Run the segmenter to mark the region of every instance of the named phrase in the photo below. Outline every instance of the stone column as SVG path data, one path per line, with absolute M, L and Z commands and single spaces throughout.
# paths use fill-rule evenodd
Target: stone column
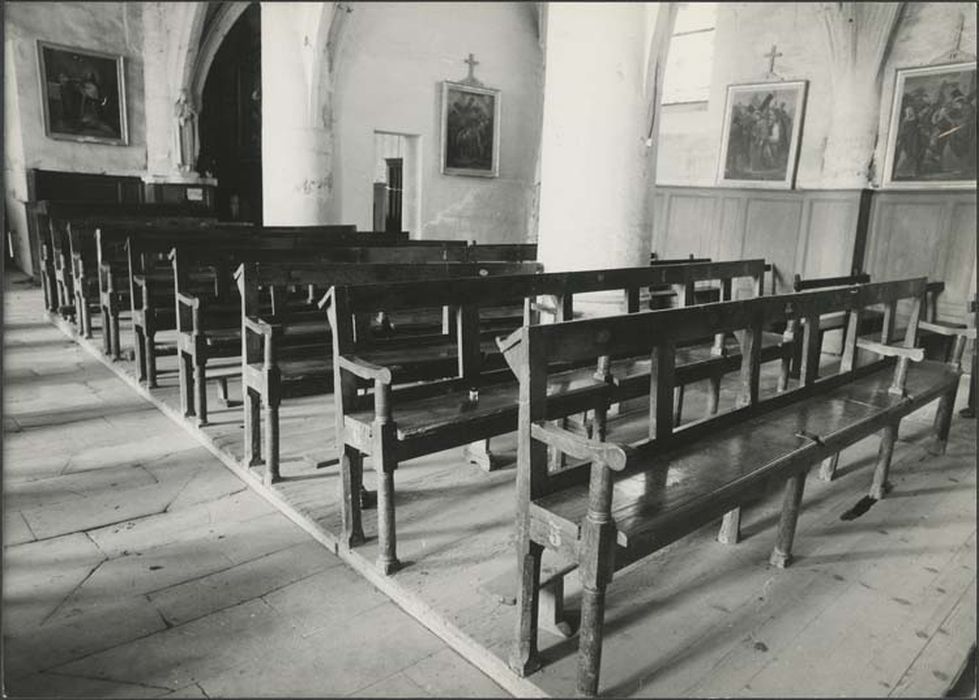
M 653 128 L 663 61 L 674 12 L 668 3 L 551 3 L 546 9 L 544 110 L 540 162 L 540 188 L 538 234 L 539 256 L 547 271 L 555 271 L 648 265 L 652 234 L 647 223 L 647 200 L 654 183 L 656 134 Z
M 866 3 L 836 2 L 818 4 L 817 9 L 824 26 L 833 84 L 832 114 L 823 158 L 822 181 L 832 188 L 863 188 L 870 182 L 870 169 L 876 146 L 881 105 L 881 77 L 892 35 L 901 13 L 903 2 Z
M 318 51 L 318 60 L 327 60 L 326 52 L 317 50 L 317 26 L 315 14 L 321 4 L 287 3 L 262 3 L 262 46 L 275 48 L 262 53 L 262 147 L 264 224 L 269 225 L 307 225 L 332 223 L 333 197 L 333 132 L 328 110 L 317 109 L 317 94 L 330 94 L 324 85 L 313 90 L 314 73 L 307 55 Z M 329 80 L 329 70 L 323 70 L 316 77 L 321 80 Z

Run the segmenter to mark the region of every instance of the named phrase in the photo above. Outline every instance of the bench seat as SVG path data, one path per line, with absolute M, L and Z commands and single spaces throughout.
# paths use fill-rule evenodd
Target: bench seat
M 880 430 L 882 419 L 890 422 L 913 411 L 935 399 L 958 382 L 959 373 L 944 363 L 925 361 L 909 369 L 906 388 L 908 399 L 887 392 L 893 379 L 893 365 L 887 365 L 851 383 L 712 433 L 693 443 L 652 455 L 654 443 L 631 456 L 628 468 L 613 475 L 611 516 L 615 524 L 617 545 L 624 549 L 637 548 L 646 553 L 723 515 L 739 498 L 767 479 L 780 477 L 778 466 L 803 451 L 821 447 L 804 434 L 817 435 L 828 449 L 838 441 L 852 445 L 854 431 L 870 435 Z M 560 531 L 576 542 L 588 508 L 588 484 L 579 484 L 532 501 L 530 509 L 531 529 L 538 532 Z

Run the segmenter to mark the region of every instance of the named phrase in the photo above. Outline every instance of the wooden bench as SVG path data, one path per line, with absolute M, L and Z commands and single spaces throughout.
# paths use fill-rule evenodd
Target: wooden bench
M 944 451 L 957 387 L 965 338 L 975 336 L 975 330 L 944 329 L 958 337 L 951 363 L 928 361 L 914 345 L 926 280 L 922 278 L 539 326 L 525 326 L 500 344 L 520 383 L 516 531 L 518 578 L 516 641 L 509 665 L 522 676 L 540 667 L 537 639 L 538 580 L 542 553 L 546 547 L 577 566 L 582 585 L 577 691 L 592 696 L 599 690 L 605 590 L 617 571 L 746 503 L 767 480 L 785 480 L 785 497 L 771 562 L 777 568 L 789 564 L 806 473 L 813 464 L 878 431 L 883 435 L 870 494 L 882 498 L 900 418 L 937 399 L 934 452 Z M 671 401 L 677 378 L 677 348 L 690 339 L 726 332 L 739 332 L 743 349 L 737 408 L 675 430 Z M 640 435 L 618 437 L 605 416 L 618 398 L 615 371 L 610 359 L 621 354 L 648 354 L 654 365 L 646 424 Z M 803 330 L 802 386 L 769 396 L 761 396 L 759 349 L 763 329 L 774 322 Z M 914 304 L 907 333 L 900 347 L 858 338 L 859 320 L 865 308 L 881 303 L 892 312 L 906 298 Z M 819 317 L 838 312 L 849 312 L 849 330 L 838 375 L 817 379 Z M 598 418 L 592 438 L 557 428 L 552 420 L 590 405 Z M 565 391 L 561 363 L 591 363 L 595 376 L 570 397 Z M 547 448 L 560 449 L 579 463 L 558 474 L 547 473 Z M 882 357 L 863 365 L 857 351 Z
M 188 236 L 192 230 L 196 236 L 207 236 L 218 224 L 211 220 L 181 218 L 176 220 L 132 222 L 128 221 L 117 222 L 102 220 L 95 228 L 95 240 L 99 293 L 99 310 L 102 317 L 103 351 L 117 360 L 121 358 L 120 318 L 123 313 L 131 313 L 133 284 L 130 275 L 128 240 L 131 235 L 149 235 Z M 251 227 L 220 224 L 221 229 L 231 236 L 233 231 L 248 231 Z
M 349 283 L 369 283 L 379 287 L 397 280 L 431 280 L 522 272 L 533 273 L 541 270 L 538 263 L 433 263 L 398 264 L 252 263 L 240 266 L 235 275 L 241 301 L 242 388 L 245 407 L 245 462 L 248 466 L 265 465 L 264 480 L 270 484 L 279 479 L 279 407 L 283 398 L 330 392 L 334 386 L 333 356 L 330 350 L 330 327 L 322 313 L 312 306 L 302 310 L 280 303 L 288 287 L 314 285 L 320 287 Z M 413 366 L 446 364 L 445 352 L 435 346 L 422 335 L 420 355 L 409 360 Z M 266 289 L 271 299 L 270 314 L 264 317 L 259 289 Z M 369 333 L 370 317 L 362 315 L 357 319 L 361 334 Z M 265 440 L 261 434 L 261 424 L 264 412 Z
M 199 207 L 180 204 L 131 204 L 77 201 L 39 201 L 31 208 L 38 223 L 41 248 L 41 274 L 47 308 L 52 311 L 63 311 L 67 318 L 78 316 L 74 289 L 77 285 L 75 278 L 76 266 L 74 261 L 80 245 L 93 254 L 91 260 L 87 261 L 87 269 L 91 271 L 94 259 L 94 227 L 98 222 L 121 221 L 154 223 L 164 219 L 212 221 L 216 220 Z
M 175 247 L 170 253 L 178 310 L 177 320 L 179 363 L 184 415 L 196 417 L 198 426 L 207 423 L 206 367 L 209 360 L 241 356 L 241 334 L 240 301 L 233 280 L 235 271 L 240 264 L 260 262 L 275 264 L 316 261 L 322 263 L 349 264 L 353 263 L 401 265 L 418 263 L 484 261 L 499 262 L 518 259 L 534 252 L 529 247 L 504 245 L 485 246 L 452 241 L 420 245 L 342 246 L 305 251 L 265 250 L 239 246 Z M 191 275 L 205 269 L 213 280 L 212 293 L 199 294 L 188 288 Z M 222 400 L 227 400 L 227 379 L 239 373 L 227 367 L 219 376 Z M 252 311 L 256 315 L 264 315 L 270 311 L 267 295 L 262 298 L 263 308 Z M 231 289 L 235 289 L 234 297 L 221 301 L 222 291 L 226 294 Z M 316 300 L 315 285 L 309 284 L 310 298 Z M 373 281 L 368 274 L 361 281 Z
M 155 216 L 145 215 L 142 219 L 116 213 L 72 218 L 68 220 L 67 232 L 69 245 L 71 283 L 74 295 L 74 320 L 79 333 L 88 338 L 92 337 L 92 314 L 102 312 L 99 276 L 99 248 L 96 222 L 103 224 L 110 222 L 115 226 L 150 226 L 154 228 L 182 228 L 211 225 L 214 221 L 209 218 L 167 215 L 172 208 L 166 207 L 157 212 Z M 125 250 L 120 250 L 111 256 L 119 263 L 125 263 Z M 104 347 L 109 346 L 103 325 Z
M 160 352 L 176 354 L 176 345 L 158 348 L 155 337 L 157 331 L 176 329 L 176 302 L 174 296 L 173 268 L 168 256 L 175 245 L 207 248 L 216 243 L 241 249 L 292 251 L 299 258 L 310 257 L 315 250 L 317 259 L 321 253 L 359 240 L 384 247 L 397 243 L 401 246 L 412 245 L 430 246 L 442 249 L 445 244 L 437 241 L 413 244 L 399 233 L 357 232 L 353 226 L 337 226 L 277 227 L 235 227 L 217 226 L 200 236 L 196 232 L 155 234 L 147 231 L 127 237 L 132 316 L 139 378 L 151 387 L 156 386 L 156 355 Z
M 363 456 L 371 455 L 378 479 L 378 568 L 388 574 L 397 568 L 393 475 L 400 461 L 462 445 L 468 446 L 467 460 L 489 464 L 485 440 L 515 430 L 517 422 L 517 384 L 507 371 L 486 330 L 485 315 L 520 299 L 524 303 L 524 323 L 538 323 L 541 312 L 559 321 L 574 318 L 574 294 L 623 289 L 629 312 L 640 310 L 641 290 L 650 286 L 677 285 L 682 303 L 691 298 L 696 281 L 718 279 L 729 298 L 734 278 L 749 277 L 758 292 L 765 265 L 764 260 L 752 260 L 500 277 L 333 288 L 321 305 L 327 308 L 333 333 L 333 359 L 338 445 L 343 477 L 343 543 L 352 547 L 364 542 L 358 495 L 361 489 Z M 383 311 L 435 308 L 448 305 L 453 307 L 453 366 L 427 378 L 418 374 L 398 377 L 415 348 L 387 341 L 383 349 L 391 358 L 384 363 L 368 353 L 377 349 L 370 335 L 356 333 L 354 318 Z M 704 344 L 684 347 L 686 361 L 681 370 L 683 383 L 712 378 L 739 360 L 722 335 L 698 338 Z M 640 395 L 649 383 L 648 358 L 632 356 L 615 357 L 622 375 L 618 389 L 621 400 Z M 578 381 L 581 370 L 570 366 L 564 380 L 570 388 Z M 431 379 L 423 385 L 394 387 L 407 380 Z M 780 336 L 776 340 L 777 360 L 787 355 Z M 373 394 L 361 396 L 359 390 L 372 385 Z
M 868 283 L 872 280 L 867 273 L 856 273 L 852 275 L 804 279 L 797 273 L 794 278 L 793 291 L 797 292 Z M 889 325 L 891 335 L 901 335 L 904 329 L 896 327 L 897 316 L 888 316 L 882 311 L 868 310 L 862 316 L 859 334 L 880 332 L 885 324 Z M 923 319 L 930 323 L 938 323 L 937 306 L 938 297 L 944 290 L 944 281 L 930 281 L 927 285 Z M 944 357 L 951 348 L 941 335 L 923 331 L 919 341 L 930 356 L 937 358 Z M 820 344 L 828 332 L 835 331 L 845 333 L 848 321 L 848 314 L 842 313 L 827 315 L 820 319 Z M 792 377 L 798 377 L 799 357 L 793 360 Z

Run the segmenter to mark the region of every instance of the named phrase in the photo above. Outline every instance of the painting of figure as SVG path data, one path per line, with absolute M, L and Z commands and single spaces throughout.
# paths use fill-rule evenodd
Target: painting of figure
M 500 99 L 499 91 L 446 81 L 443 84 L 442 107 L 442 172 L 446 174 L 487 176 L 492 178 L 498 174 Z
M 793 187 L 807 81 L 786 82 L 728 86 L 728 90 L 718 174 L 719 184 L 731 184 L 789 188 Z
M 125 113 L 124 79 L 123 58 L 119 56 L 61 46 L 38 41 L 38 56 L 46 134 L 52 138 L 122 145 L 128 142 Z
M 897 74 L 886 161 L 885 186 L 955 186 L 976 187 L 976 63 L 972 62 L 952 65 L 900 70 Z

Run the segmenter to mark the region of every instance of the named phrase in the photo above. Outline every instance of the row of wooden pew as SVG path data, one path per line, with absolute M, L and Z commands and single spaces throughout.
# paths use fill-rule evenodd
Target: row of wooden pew
M 516 537 L 519 589 L 513 669 L 524 675 L 538 667 L 537 630 L 542 596 L 560 595 L 562 576 L 577 568 L 583 587 L 578 691 L 589 695 L 598 691 L 605 589 L 615 571 L 723 515 L 720 540 L 738 541 L 740 508 L 771 478 L 786 481 L 786 497 L 771 562 L 787 565 L 808 467 L 824 461 L 823 476 L 831 479 L 839 450 L 876 431 L 883 437 L 870 495 L 882 498 L 900 418 L 934 400 L 940 401 L 935 430 L 939 451 L 947 438 L 963 350 L 976 329 L 935 322 L 933 302 L 942 284 L 921 279 L 874 283 L 864 276 L 809 281 L 796 278 L 792 294 L 765 295 L 766 261 L 654 260 L 644 267 L 553 273 L 542 271 L 533 245 L 480 245 L 457 241 L 409 241 L 406 234 L 355 232 L 352 227 L 243 227 L 158 212 L 100 212 L 81 208 L 51 211 L 45 261 L 45 291 L 50 309 L 74 319 L 81 334 L 92 335 L 91 313 L 101 313 L 104 352 L 121 357 L 120 318 L 129 315 L 141 381 L 157 384 L 156 356 L 165 351 L 178 353 L 182 409 L 190 421 L 208 423 L 207 381 L 217 380 L 227 401 L 227 379 L 240 375 L 243 396 L 245 464 L 262 468 L 267 484 L 279 480 L 279 408 L 291 396 L 321 394 L 334 404 L 344 546 L 357 547 L 366 540 L 360 510 L 375 503 L 362 484 L 365 455 L 377 473 L 378 568 L 386 574 L 398 570 L 395 473 L 405 460 L 464 445 L 467 459 L 492 469 L 491 439 L 517 430 Z M 575 311 L 592 293 L 620 292 L 624 314 L 586 320 Z M 839 373 L 819 377 L 823 336 L 832 330 L 844 333 Z M 707 380 L 706 414 L 683 422 L 683 388 Z M 737 407 L 721 411 L 722 379 L 738 374 Z M 550 577 L 541 577 L 541 555 L 549 548 L 566 564 Z M 927 336 L 943 342 L 934 361 L 914 346 Z M 762 386 L 762 364 L 776 365 L 774 386 Z M 175 348 L 156 341 L 158 331 L 176 330 Z M 223 357 L 241 360 L 212 374 L 208 366 Z M 646 417 L 641 435 L 629 433 L 637 415 Z

